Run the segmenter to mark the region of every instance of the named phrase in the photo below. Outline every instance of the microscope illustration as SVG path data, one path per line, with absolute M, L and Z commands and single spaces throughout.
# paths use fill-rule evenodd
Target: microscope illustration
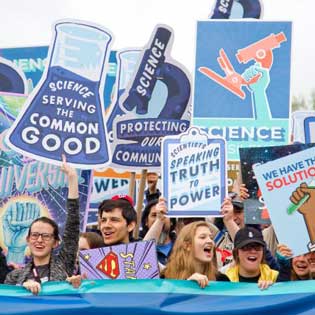
M 245 93 L 241 87 L 246 86 L 250 89 L 248 90 L 255 92 L 252 88 L 263 76 L 267 76 L 264 86 L 265 90 L 269 83 L 269 70 L 271 69 L 273 62 L 273 54 L 272 49 L 279 48 L 281 43 L 287 40 L 284 33 L 282 32 L 277 34 L 272 33 L 268 36 L 244 48 L 238 50 L 235 56 L 239 63 L 247 64 L 250 61 L 254 60 L 255 64 L 249 72 L 247 70 L 242 74 L 236 72 L 225 52 L 222 47 L 219 51 L 219 56 L 217 60 L 225 75 L 224 77 L 207 67 L 200 67 L 198 70 L 203 74 L 240 98 L 245 99 Z

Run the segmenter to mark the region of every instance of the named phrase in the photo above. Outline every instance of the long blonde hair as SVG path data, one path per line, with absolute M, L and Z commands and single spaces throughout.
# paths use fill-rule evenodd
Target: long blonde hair
M 196 221 L 183 227 L 178 236 L 172 250 L 172 253 L 168 262 L 165 269 L 163 270 L 162 274 L 166 278 L 172 279 L 185 280 L 189 277 L 196 272 L 196 260 L 194 256 L 195 249 L 194 246 L 194 238 L 198 227 L 206 227 L 210 229 L 210 225 L 204 221 Z M 214 253 L 212 261 L 208 263 L 204 263 L 204 266 L 202 274 L 207 276 L 209 280 L 216 280 L 217 267 L 216 264 L 215 248 L 213 246 L 213 253 Z

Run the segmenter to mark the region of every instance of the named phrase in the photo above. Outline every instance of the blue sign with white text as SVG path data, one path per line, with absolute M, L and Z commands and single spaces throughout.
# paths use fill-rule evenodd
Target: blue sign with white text
M 205 127 L 210 135 L 224 137 L 227 142 L 228 158 L 239 160 L 238 148 L 245 146 L 278 145 L 287 144 L 290 107 L 290 70 L 291 48 L 291 22 L 235 21 L 222 21 L 203 21 L 197 23 L 197 34 L 194 100 L 194 125 Z
M 161 140 L 166 135 L 178 134 L 188 129 L 190 124 L 190 98 L 191 90 L 189 77 L 184 67 L 170 58 L 169 52 L 173 36 L 172 30 L 168 27 L 159 25 L 155 29 L 147 46 L 139 57 L 136 51 L 131 55 L 132 51 L 126 56 L 128 63 L 122 57 L 118 59 L 120 64 L 119 69 L 123 66 L 127 69 L 139 58 L 139 62 L 133 73 L 133 79 L 129 81 L 128 86 L 122 85 L 125 90 L 119 98 L 120 111 L 117 111 L 117 105 L 112 110 L 121 115 L 110 114 L 110 121 L 113 125 L 112 162 L 116 167 L 151 168 L 160 168 L 160 160 Z M 127 70 L 123 71 L 128 74 Z
M 27 152 L 29 156 L 59 165 L 62 153 L 66 153 L 68 157 L 68 162 L 79 168 L 90 168 L 104 166 L 109 163 L 110 156 L 108 146 L 103 99 L 100 95 L 103 91 L 105 75 L 104 69 L 109 55 L 109 48 L 113 36 L 106 30 L 91 24 L 83 22 L 62 21 L 55 24 L 55 33 L 50 50 L 49 65 L 46 69 L 41 81 L 29 97 L 24 108 L 7 135 L 8 144 L 14 150 L 21 153 Z

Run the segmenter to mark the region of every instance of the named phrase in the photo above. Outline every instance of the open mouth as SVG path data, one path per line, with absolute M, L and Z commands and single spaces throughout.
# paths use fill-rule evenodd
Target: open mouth
M 308 269 L 308 265 L 304 263 L 297 263 L 296 266 L 297 269 L 301 271 L 304 271 Z
M 248 255 L 247 260 L 252 263 L 256 262 L 258 258 L 255 256 L 249 256 Z
M 37 250 L 41 250 L 45 248 L 45 246 L 41 245 L 35 245 L 35 247 Z
M 112 236 L 113 232 L 112 232 L 106 231 L 108 232 L 103 232 L 103 236 L 106 238 L 110 238 Z
M 208 245 L 204 247 L 204 252 L 208 255 L 206 256 L 211 256 L 212 254 L 212 248 L 214 248 L 210 245 Z

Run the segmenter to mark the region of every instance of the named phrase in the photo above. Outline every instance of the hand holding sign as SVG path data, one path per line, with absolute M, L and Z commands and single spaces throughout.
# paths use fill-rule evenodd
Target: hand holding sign
M 165 219 L 167 218 L 166 216 L 168 211 L 166 201 L 166 199 L 160 196 L 158 204 L 156 206 L 157 215 L 157 219 L 164 223 Z

